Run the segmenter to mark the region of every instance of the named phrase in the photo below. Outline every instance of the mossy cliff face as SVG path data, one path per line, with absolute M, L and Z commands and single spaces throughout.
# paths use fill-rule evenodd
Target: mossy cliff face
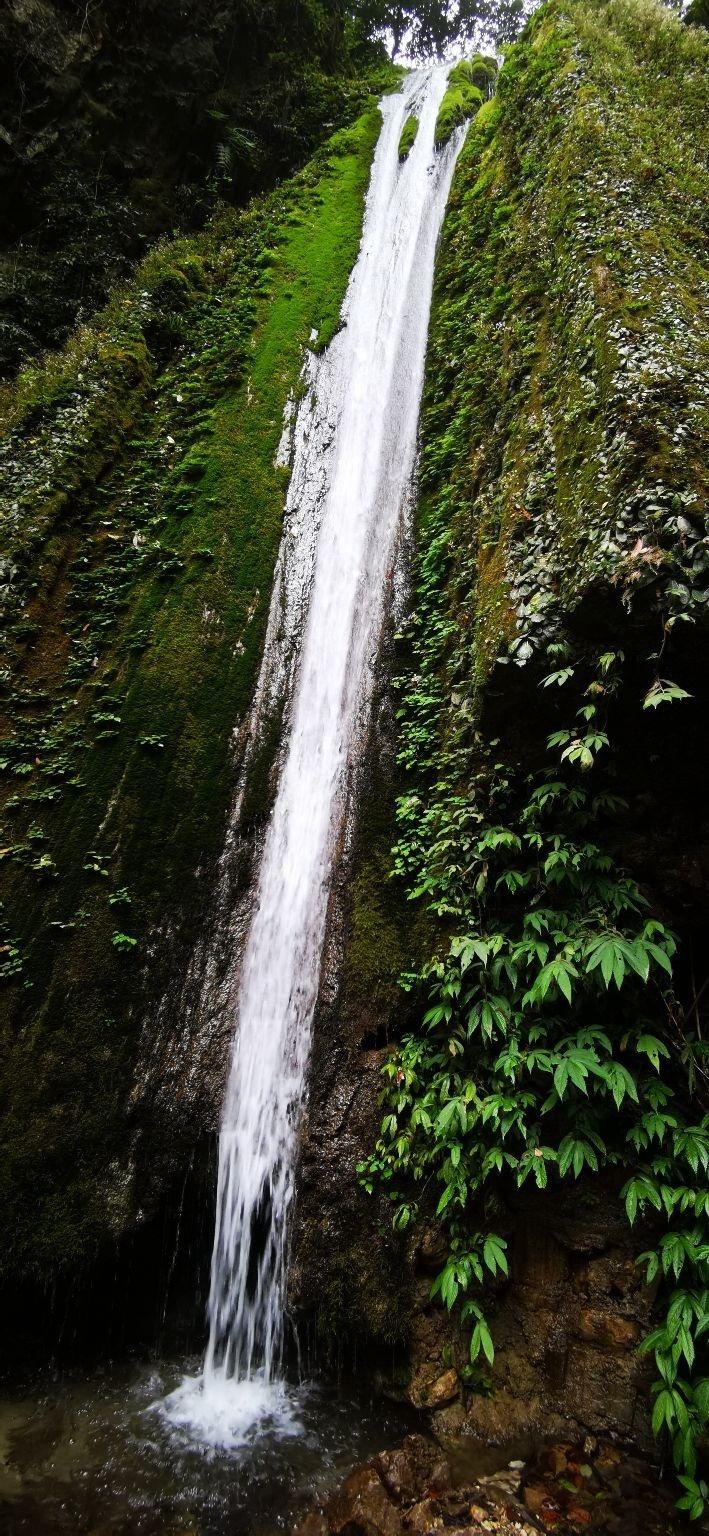
M 458 165 L 438 257 L 424 402 L 413 611 L 401 649 L 399 856 L 412 900 L 406 936 L 422 923 L 413 969 L 442 974 L 458 914 L 451 903 L 473 862 L 475 810 L 493 827 L 522 804 L 526 785 L 548 778 L 550 733 L 567 723 L 568 703 L 606 712 L 609 747 L 603 786 L 627 806 L 597 823 L 601 857 L 636 880 L 650 913 L 678 931 L 675 1004 L 645 1003 L 668 1053 L 667 1085 L 695 1124 L 707 1109 L 705 1073 L 686 1083 L 687 1038 L 703 1028 L 706 936 L 709 907 L 709 839 L 704 790 L 707 760 L 707 524 L 706 149 L 707 39 L 656 5 L 620 0 L 581 5 L 555 0 L 541 8 L 505 61 L 495 97 L 477 113 Z M 446 1419 L 500 1435 L 529 1425 L 558 1427 L 565 1418 L 641 1436 L 647 1429 L 647 1395 L 634 1344 L 647 1325 L 651 1298 L 639 1283 L 634 1256 L 655 1237 L 629 1232 L 619 1197 L 619 1172 L 557 1188 L 553 1169 L 534 1196 L 499 1177 L 494 1220 L 507 1241 L 512 1281 L 493 1280 L 485 1296 L 499 1350 L 491 1373 L 482 1359 L 457 1382 L 450 1365 L 464 1367 L 471 1325 L 458 1337 L 427 1293 L 451 1240 L 430 1217 L 442 1190 L 423 1179 L 403 1192 L 420 1210 L 411 1245 L 419 1307 L 412 1315 L 412 1396 L 433 1406 L 457 1399 Z M 424 984 L 389 1015 L 389 1036 L 417 1029 L 424 1056 L 437 1020 L 420 1029 L 429 998 Z M 394 1087 L 387 1101 L 388 1125 L 377 1153 L 391 1177 L 400 1135 L 402 1167 L 417 1133 L 397 1110 Z M 469 1044 L 451 1043 L 451 1075 L 475 1076 Z M 622 1003 L 610 997 L 597 1024 L 622 1033 Z M 565 733 L 584 784 L 583 726 Z M 505 921 L 508 886 L 501 896 L 486 895 L 488 922 Z M 358 962 L 356 890 L 344 968 Z M 459 1227 L 460 1253 L 474 1228 L 487 1215 L 466 1210 Z M 618 683 L 593 681 L 599 659 L 618 674 Z M 437 899 L 425 913 L 427 883 Z M 483 891 L 489 872 L 474 866 Z
M 505 63 L 496 97 L 478 113 L 459 163 L 439 259 L 423 427 L 423 518 L 430 512 L 444 529 L 466 604 L 457 611 L 473 650 L 476 683 L 484 687 L 498 655 L 524 663 L 592 588 L 637 593 L 682 572 L 703 529 L 705 485 L 702 452 L 707 410 L 704 247 L 706 228 L 706 40 L 654 6 L 543 7 Z
M 375 104 L 350 128 L 334 136 L 300 175 L 242 213 L 225 213 L 200 236 L 160 245 L 92 325 L 42 367 L 25 370 L 3 399 L 6 654 L 3 759 L 3 991 L 0 1188 L 6 1276 L 74 1271 L 104 1242 L 144 1216 L 138 1184 L 154 1156 L 164 1177 L 189 1156 L 196 1125 L 184 1132 L 176 1095 L 171 1112 L 177 1147 L 150 1144 L 150 1107 L 136 1087 L 140 1049 L 160 1048 L 154 1037 L 158 1005 L 183 974 L 207 901 L 233 787 L 233 738 L 250 707 L 279 539 L 287 473 L 275 463 L 286 400 L 297 390 L 303 350 L 315 331 L 322 346 L 333 333 L 359 241 L 365 192 L 380 120 Z

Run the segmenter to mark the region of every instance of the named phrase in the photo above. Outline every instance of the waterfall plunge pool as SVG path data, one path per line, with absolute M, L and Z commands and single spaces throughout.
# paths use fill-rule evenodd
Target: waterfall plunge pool
M 89 1371 L 50 1375 L 0 1392 L 0 1530 L 3 1536 L 159 1536 L 270 1536 L 287 1531 L 315 1494 L 335 1486 L 353 1465 L 398 1440 L 413 1427 L 410 1413 L 317 1381 L 296 1386 L 232 1383 L 222 1389 L 218 1402 L 202 1401 L 196 1388 L 202 1360 L 194 1360 L 122 1364 Z

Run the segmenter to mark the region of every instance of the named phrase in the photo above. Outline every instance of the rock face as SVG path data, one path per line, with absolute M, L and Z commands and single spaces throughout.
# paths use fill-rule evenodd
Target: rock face
M 180 985 L 208 903 L 232 789 L 231 732 L 248 715 L 280 525 L 284 477 L 274 463 L 284 407 L 312 328 L 331 334 L 355 249 L 376 123 L 372 114 L 269 200 L 159 249 L 65 354 L 21 378 L 4 417 L 3 455 L 10 468 L 7 523 L 18 534 L 4 576 L 12 585 L 7 863 L 15 923 L 1 933 L 7 1003 L 1 1068 L 7 1104 L 0 1185 L 10 1279 L 77 1271 L 99 1248 L 144 1224 L 176 1178 L 169 1261 L 181 1210 L 208 1205 L 201 1179 L 215 1122 L 229 1020 L 226 1007 L 200 1030 Z M 633 872 L 653 909 L 684 935 L 683 1008 L 701 1030 L 708 996 L 702 951 L 709 889 L 706 673 L 705 283 L 701 271 L 704 170 L 693 135 L 705 115 L 706 47 L 672 18 L 626 0 L 588 7 L 552 0 L 503 69 L 498 97 L 482 109 L 461 160 L 440 251 L 423 424 L 420 566 L 442 617 L 442 648 L 427 677 L 441 755 L 460 730 L 453 788 L 465 801 L 482 746 L 498 748 L 513 773 L 544 756 L 548 695 L 537 688 L 549 645 L 624 652 L 627 678 L 616 711 L 615 787 L 629 804 L 609 851 Z M 390 879 L 396 796 L 403 786 L 391 676 L 401 663 L 391 641 L 367 761 L 331 911 L 293 1233 L 291 1305 L 309 1327 L 315 1358 L 356 1360 L 389 1392 L 432 1414 L 441 1434 L 466 1430 L 497 1442 L 538 1430 L 607 1430 L 643 1441 L 648 1433 L 644 1370 L 634 1351 L 650 1309 L 612 1176 L 528 1196 L 502 1186 L 498 1205 L 512 1276 L 489 1286 L 496 1363 L 469 1374 L 468 1339 L 429 1296 L 449 1246 L 427 1187 L 418 1226 L 392 1235 L 387 1191 L 359 1189 L 356 1168 L 376 1144 L 382 1071 L 392 1046 L 419 1023 L 426 1003 L 396 987 L 448 939 L 446 926 Z M 333 102 L 349 117 L 349 92 L 291 80 L 287 53 L 271 61 L 273 34 L 251 27 L 252 5 L 111 7 L 10 0 L 0 23 L 3 76 L 0 188 L 24 190 L 3 247 L 9 296 L 4 362 L 56 340 L 158 232 L 204 221 L 206 165 L 216 165 L 231 200 L 298 160 Z M 455 1514 L 435 1462 L 418 1447 L 359 1471 L 303 1536 L 423 1530 Z M 247 835 L 233 857 L 234 912 L 243 901 L 278 748 L 277 721 L 249 786 Z M 685 734 L 642 697 L 658 688 L 660 657 L 685 694 Z M 445 793 L 435 753 L 417 794 L 426 815 Z M 45 229 L 18 286 L 16 251 L 36 222 Z M 490 1515 L 474 1497 L 460 1516 L 474 1529 Z M 293 6 L 268 8 L 287 40 Z M 540 1516 L 550 1498 L 543 1482 L 525 1506 Z M 337 36 L 328 37 L 316 62 L 336 63 Z M 418 772 L 420 753 L 412 731 L 407 770 Z M 408 653 L 401 668 L 418 687 Z
M 625 1221 L 622 1204 L 613 1194 L 589 1190 L 522 1201 L 510 1211 L 511 1285 L 499 1294 L 493 1313 L 497 1347 L 489 1397 L 473 1396 L 465 1404 L 465 1426 L 470 1432 L 498 1442 L 532 1433 L 564 1434 L 572 1426 L 600 1434 L 612 1430 L 623 1438 L 650 1445 L 648 1388 L 652 1369 L 636 1355 L 635 1345 L 649 1325 L 651 1301 L 635 1262 L 636 1246 Z
M 320 1001 L 314 1031 L 306 1117 L 301 1142 L 289 1293 L 292 1307 L 307 1326 L 307 1335 L 316 1357 L 345 1360 L 390 1386 L 402 1366 L 412 1304 L 412 1278 L 405 1240 L 392 1232 L 387 1202 L 367 1196 L 358 1185 L 357 1166 L 377 1135 L 382 1068 L 387 1058 L 387 1040 L 400 1010 L 396 978 L 407 963 L 407 914 L 399 896 L 385 885 L 394 827 L 393 790 L 396 770 L 393 752 L 393 705 L 386 676 L 391 666 L 391 648 L 388 642 L 381 686 L 374 703 L 372 729 L 350 833 L 330 905 Z

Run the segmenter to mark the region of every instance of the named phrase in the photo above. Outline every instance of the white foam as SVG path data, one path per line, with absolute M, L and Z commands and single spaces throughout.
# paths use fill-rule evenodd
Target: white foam
M 304 1434 L 298 1392 L 281 1380 L 267 1380 L 262 1373 L 240 1380 L 216 1370 L 209 1375 L 187 1376 L 173 1392 L 151 1405 L 150 1412 L 158 1412 L 163 1420 L 190 1439 L 215 1450 L 237 1450 L 247 1446 L 264 1433 L 281 1440 Z

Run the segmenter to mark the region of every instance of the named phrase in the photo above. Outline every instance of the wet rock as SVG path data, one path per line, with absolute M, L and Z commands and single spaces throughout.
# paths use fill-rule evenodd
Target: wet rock
M 566 1519 L 571 1523 L 577 1525 L 586 1525 L 591 1523 L 592 1519 L 591 1511 L 587 1507 L 576 1504 L 571 1504 L 567 1506 L 565 1513 Z
M 558 1536 L 574 1536 L 587 1531 L 612 1536 L 670 1536 L 682 1526 L 673 1516 L 673 1487 L 660 1481 L 648 1461 L 592 1437 L 540 1445 L 529 1462 L 471 1477 L 471 1447 L 460 1442 L 448 1445 L 445 1451 L 420 1435 L 411 1435 L 397 1448 L 358 1469 L 346 1480 L 338 1494 L 299 1527 L 294 1536 L 427 1536 L 442 1530 L 455 1536 L 480 1536 L 481 1531 L 496 1536 L 535 1536 L 551 1530 Z M 491 1453 L 479 1447 L 484 1457 Z
M 469 1511 L 470 1518 L 473 1523 L 487 1528 L 489 1523 L 488 1513 L 481 1505 L 475 1504 L 471 1504 Z
M 593 1309 L 585 1309 L 579 1316 L 577 1327 L 580 1336 L 583 1340 L 606 1348 L 617 1349 L 628 1349 L 637 1342 L 639 1335 L 639 1328 L 637 1323 L 631 1319 L 617 1314 Z
M 404 1515 L 402 1523 L 402 1530 L 412 1536 L 428 1536 L 429 1532 L 440 1529 L 444 1523 L 440 1512 L 431 1501 L 426 1499 L 419 1502 L 411 1507 Z
M 460 1394 L 449 1404 L 431 1412 L 431 1426 L 435 1435 L 444 1442 L 457 1438 L 465 1431 L 466 1421 L 466 1410 Z
M 531 1482 L 523 1489 L 523 1501 L 526 1508 L 533 1514 L 539 1516 L 547 1523 L 548 1517 L 554 1513 L 558 1513 L 557 1507 L 550 1498 L 550 1491 L 548 1485 L 543 1482 Z
M 568 1457 L 569 1445 L 555 1445 L 550 1448 L 548 1455 L 549 1466 L 552 1473 L 556 1476 L 565 1471 L 568 1463 Z
M 406 1436 L 402 1445 L 377 1457 L 375 1464 L 381 1479 L 391 1497 L 403 1504 L 412 1503 L 422 1498 L 424 1494 L 440 1493 L 451 1486 L 451 1474 L 447 1461 L 436 1444 L 420 1435 Z
M 448 1250 L 446 1238 L 441 1228 L 432 1226 L 426 1228 L 416 1249 L 415 1260 L 417 1269 L 425 1273 L 436 1273 L 444 1264 Z
M 315 1510 L 308 1513 L 295 1529 L 292 1536 L 329 1536 L 329 1523 L 326 1515 L 323 1510 Z
M 450 1368 L 428 1383 L 418 1389 L 416 1406 L 432 1409 L 441 1408 L 451 1402 L 459 1395 L 459 1381 L 457 1372 L 454 1368 Z
M 327 1509 L 328 1521 L 327 1529 L 332 1536 L 399 1536 L 401 1529 L 400 1515 L 386 1490 L 375 1464 L 368 1464 L 356 1470 L 344 1481 L 340 1490 L 331 1501 Z

